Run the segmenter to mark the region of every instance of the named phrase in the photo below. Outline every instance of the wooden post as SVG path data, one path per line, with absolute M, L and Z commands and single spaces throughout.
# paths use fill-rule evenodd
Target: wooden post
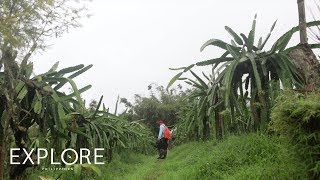
M 307 35 L 306 24 L 305 7 L 304 0 L 297 0 L 298 5 L 299 21 L 300 40 L 300 44 L 307 44 L 308 42 Z

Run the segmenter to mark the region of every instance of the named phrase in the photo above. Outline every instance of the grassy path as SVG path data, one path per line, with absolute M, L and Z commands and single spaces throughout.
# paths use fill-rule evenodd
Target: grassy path
M 251 134 L 237 137 L 231 137 L 222 142 L 218 143 L 214 141 L 202 142 L 192 142 L 178 146 L 168 152 L 167 160 L 158 160 L 156 155 L 144 155 L 132 153 L 121 155 L 115 158 L 114 161 L 103 169 L 104 179 L 139 180 L 193 179 L 286 179 L 294 177 L 298 179 L 303 179 L 307 177 L 304 169 L 305 165 L 299 159 L 292 146 L 275 138 L 271 138 L 265 135 Z
M 242 180 L 253 179 L 308 179 L 306 166 L 296 153 L 294 146 L 280 139 L 261 134 L 250 134 L 239 136 L 231 136 L 227 139 L 218 143 L 214 141 L 200 142 L 192 142 L 177 146 L 168 152 L 167 160 L 158 160 L 156 155 L 144 155 L 129 151 L 124 151 L 120 154 L 115 154 L 112 162 L 104 165 L 99 166 L 102 176 L 98 177 L 93 177 L 93 172 L 84 172 L 88 177 L 84 179 L 93 180 L 139 180 L 196 179 L 202 180 L 211 179 L 238 179 Z M 56 177 L 55 171 L 44 171 L 44 173 L 39 173 L 28 179 L 39 179 L 38 175 Z M 73 171 L 68 171 L 66 175 L 62 179 L 74 180 Z
M 143 180 L 156 180 L 161 179 L 161 175 L 162 177 L 164 173 L 162 169 L 161 170 L 161 166 L 164 162 L 164 160 L 157 160 L 152 167 L 143 178 Z

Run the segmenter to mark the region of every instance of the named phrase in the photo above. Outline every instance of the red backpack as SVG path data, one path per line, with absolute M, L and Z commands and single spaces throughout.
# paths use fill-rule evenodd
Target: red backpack
M 171 140 L 172 136 L 172 134 L 170 130 L 167 126 L 165 126 L 164 133 L 164 138 L 167 139 Z

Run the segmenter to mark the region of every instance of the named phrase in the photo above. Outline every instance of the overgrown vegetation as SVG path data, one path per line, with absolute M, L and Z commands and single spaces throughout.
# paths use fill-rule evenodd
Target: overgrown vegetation
M 58 62 L 47 72 L 30 78 L 32 67 L 30 64 L 22 65 L 13 64 L 20 69 L 15 70 L 13 69 L 6 70 L 0 74 L 3 78 L 2 84 L 12 83 L 11 87 L 16 87 L 3 92 L 1 98 L 1 121 L 4 125 L 3 135 L 7 148 L 16 147 L 28 149 L 34 148 L 45 147 L 48 149 L 55 148 L 55 155 L 60 155 L 63 150 L 67 148 L 72 148 L 76 149 L 85 148 L 92 149 L 96 147 L 105 148 L 104 155 L 110 163 L 112 156 L 114 150 L 120 151 L 121 148 L 137 149 L 141 152 L 147 152 L 152 141 L 152 137 L 149 130 L 143 125 L 135 121 L 129 122 L 114 115 L 108 112 L 104 106 L 100 111 L 102 97 L 94 111 L 87 110 L 80 94 L 90 88 L 90 85 L 79 89 L 72 79 L 89 69 L 91 65 L 86 67 L 80 65 L 59 70 L 57 70 Z M 33 165 L 29 164 L 22 165 L 10 165 L 10 176 L 12 179 L 22 175 L 26 168 Z M 59 90 L 68 82 L 74 91 L 70 95 Z M 5 51 L 3 58 L 7 61 L 15 62 L 14 59 L 10 59 L 12 51 Z M 21 149 L 20 153 L 21 157 L 18 161 L 24 160 L 23 152 Z M 33 130 L 38 132 L 32 134 L 28 133 Z M 9 88 L 3 84 L 2 88 Z M 12 100 L 17 98 L 17 102 Z M 4 77 L 12 78 L 9 80 Z
M 213 120 L 215 125 L 216 138 L 220 139 L 230 130 L 233 132 L 240 133 L 261 130 L 265 130 L 270 120 L 270 109 L 281 88 L 302 89 L 308 90 L 310 82 L 305 73 L 296 67 L 297 63 L 291 59 L 290 53 L 301 47 L 297 46 L 286 48 L 292 36 L 299 28 L 295 27 L 280 37 L 273 45 L 271 49 L 267 51 L 263 50 L 275 26 L 276 21 L 271 27 L 270 32 L 264 40 L 260 38 L 258 44 L 255 46 L 255 34 L 256 20 L 254 19 L 251 30 L 247 36 L 242 33 L 238 35 L 228 26 L 224 27 L 233 38 L 230 44 L 217 39 L 212 39 L 208 41 L 201 47 L 201 51 L 210 44 L 225 50 L 221 57 L 216 58 L 196 63 L 186 67 L 178 68 L 172 70 L 184 70 L 179 73 L 169 82 L 168 88 L 177 80 L 182 80 L 188 84 L 192 85 L 195 89 L 188 98 L 193 101 L 192 108 L 185 124 L 186 133 L 189 133 L 191 127 L 201 134 L 203 139 L 209 134 L 210 128 Z M 212 65 L 212 74 L 206 75 L 203 72 L 204 80 L 197 75 L 191 70 L 195 65 L 200 66 Z M 180 78 L 183 74 L 190 71 L 196 79 L 184 78 Z M 315 21 L 307 24 L 307 26 L 312 26 L 319 25 L 320 21 Z
M 232 38 L 229 43 L 216 39 L 210 39 L 200 48 L 201 52 L 210 45 L 220 48 L 223 52 L 221 56 L 192 64 L 186 67 L 171 69 L 180 71 L 169 83 L 166 90 L 163 86 L 152 84 L 148 87 L 150 91 L 150 97 L 136 95 L 134 104 L 122 97 L 117 104 L 122 103 L 128 108 L 119 115 L 110 112 L 102 103 L 103 96 L 97 101 L 92 101 L 88 109 L 80 94 L 90 89 L 91 85 L 79 88 L 73 80 L 92 67 L 81 65 L 59 69 L 56 62 L 49 71 L 37 75 L 33 75 L 33 66 L 30 58 L 33 52 L 46 47 L 46 37 L 63 35 L 69 28 L 79 26 L 78 19 L 86 14 L 85 7 L 72 0 L 56 0 L 22 1 L 2 0 L 0 4 L 0 166 L 0 179 L 44 178 L 67 179 L 101 179 L 110 178 L 133 179 L 174 179 L 178 178 L 191 179 L 285 179 L 293 177 L 299 179 L 309 178 L 318 179 L 320 175 L 320 103 L 320 93 L 316 91 L 320 84 L 320 65 L 311 49 L 320 47 L 320 44 L 307 44 L 306 27 L 320 26 L 320 21 L 305 22 L 304 1 L 298 1 L 299 17 L 299 26 L 292 28 L 273 43 L 269 51 L 264 48 L 277 22 L 272 25 L 268 34 L 263 38 L 256 39 L 256 15 L 247 36 L 242 33 L 238 34 L 228 26 L 224 26 Z M 40 148 L 55 149 L 54 154 L 59 156 L 64 149 L 72 148 L 79 152 L 80 148 L 103 148 L 106 165 L 97 167 L 91 164 L 76 164 L 72 166 L 73 171 L 55 173 L 41 170 L 42 166 L 49 166 L 49 160 L 37 167 L 29 161 L 22 163 L 26 156 L 22 149 Z M 158 130 L 155 121 L 163 118 L 168 127 L 176 129 L 173 140 L 175 144 L 196 140 L 176 147 L 170 153 L 167 161 L 159 161 L 150 156 L 141 155 L 154 152 L 153 142 Z M 17 161 L 22 164 L 9 164 L 8 149 L 14 147 L 19 148 Z M 191 85 L 192 89 L 184 90 L 180 87 L 169 89 L 177 79 Z M 301 43 L 295 46 L 288 47 L 293 34 L 300 31 Z M 210 66 L 211 73 L 196 74 L 192 69 L 198 66 Z M 39 154 L 31 153 L 31 159 L 37 159 Z M 193 77 L 182 77 L 189 71 Z M 65 155 L 73 159 L 74 153 Z M 71 92 L 65 92 L 66 87 L 70 87 Z M 271 135 L 264 134 L 269 130 Z
M 310 176 L 317 179 L 320 177 L 320 141 L 319 143 L 320 135 L 320 96 L 319 92 L 312 93 L 308 94 L 303 94 L 295 92 L 289 91 L 285 91 L 277 100 L 277 102 L 273 108 L 271 116 L 272 122 L 271 120 L 270 129 L 281 136 L 287 139 L 296 146 L 296 150 L 299 154 L 304 160 L 307 165 Z
M 163 161 L 154 159 L 155 157 L 137 155 L 125 156 L 126 158 L 119 157 L 116 161 L 112 163 L 112 167 L 106 165 L 106 176 L 115 179 L 285 179 L 294 177 L 298 179 L 303 179 L 307 177 L 305 166 L 291 144 L 278 138 L 269 136 L 262 134 L 247 134 L 249 135 L 233 136 L 229 137 L 219 143 L 213 140 L 201 142 L 190 142 L 179 146 L 169 151 L 167 160 Z
M 130 121 L 134 119 L 139 120 L 148 126 L 152 131 L 155 136 L 158 132 L 158 127 L 156 123 L 157 120 L 162 119 L 164 120 L 165 124 L 171 128 L 175 128 L 174 127 L 178 121 L 178 112 L 187 104 L 183 100 L 186 96 L 189 90 L 184 91 L 180 85 L 177 86 L 177 88 L 172 88 L 169 90 L 165 89 L 163 86 L 159 85 L 153 83 L 148 86 L 148 89 L 151 95 L 147 96 L 143 96 L 136 94 L 133 103 L 129 102 L 126 98 L 121 98 L 119 103 L 123 103 L 126 107 L 126 109 L 120 116 L 129 120 Z
M 92 65 L 87 66 L 79 65 L 58 70 L 58 63 L 54 64 L 50 70 L 42 74 L 33 75 L 33 65 L 29 59 L 35 50 L 44 47 L 44 37 L 54 34 L 58 36 L 69 28 L 79 25 L 77 21 L 79 14 L 83 9 L 69 6 L 73 2 L 66 0 L 59 1 L 1 1 L 0 5 L 1 21 L 3 25 L 0 29 L 0 120 L 0 179 L 17 179 L 26 178 L 25 172 L 28 167 L 39 168 L 29 160 L 23 163 L 26 157 L 23 148 L 28 151 L 39 148 L 54 149 L 54 155 L 59 157 L 66 148 L 73 148 L 79 153 L 80 148 L 86 148 L 92 150 L 96 148 L 104 148 L 104 161 L 111 162 L 114 151 L 119 152 L 124 149 L 130 149 L 145 153 L 150 151 L 153 140 L 149 129 L 135 120 L 130 122 L 111 113 L 102 104 L 102 97 L 95 108 L 87 109 L 80 94 L 89 89 L 91 85 L 86 86 L 79 89 L 73 79 L 90 69 Z M 20 164 L 9 164 L 9 148 L 19 148 L 16 154 L 19 157 L 14 160 Z M 90 165 L 75 165 L 77 177 L 82 168 L 90 168 L 96 171 L 97 167 Z M 40 155 L 33 152 L 30 156 L 34 162 Z M 67 84 L 73 90 L 70 94 L 63 90 Z M 49 160 L 44 163 L 42 162 L 41 166 L 49 165 Z M 28 54 L 20 57 L 27 48 Z M 75 157 L 71 153 L 66 156 Z M 21 16 L 25 13 L 29 16 Z M 91 153 L 90 159 L 94 158 Z

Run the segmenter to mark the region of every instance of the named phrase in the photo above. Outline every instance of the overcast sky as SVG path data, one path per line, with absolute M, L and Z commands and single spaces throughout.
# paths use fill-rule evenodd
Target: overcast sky
M 60 61 L 60 68 L 83 64 L 87 65 L 93 64 L 92 68 L 74 80 L 80 88 L 89 84 L 93 86 L 90 90 L 83 94 L 83 98 L 89 101 L 104 95 L 104 102 L 109 109 L 114 109 L 117 96 L 133 99 L 134 94 L 148 95 L 147 85 L 153 83 L 166 86 L 169 81 L 177 72 L 169 71 L 169 67 L 178 67 L 188 65 L 203 60 L 209 59 L 220 55 L 213 47 L 209 47 L 200 53 L 200 48 L 203 43 L 212 38 L 230 41 L 230 37 L 223 27 L 227 25 L 237 32 L 248 34 L 254 15 L 258 13 L 257 24 L 257 35 L 265 37 L 274 21 L 278 18 L 278 22 L 270 41 L 277 39 L 280 35 L 298 24 L 298 17 L 296 0 L 174 0 L 93 0 L 89 8 L 93 16 L 82 21 L 83 28 L 73 29 L 62 37 L 51 41 L 52 47 L 41 54 L 36 54 L 33 58 L 36 74 L 46 72 L 56 61 Z M 308 13 L 308 8 L 315 9 L 313 0 L 306 0 Z M 298 42 L 297 37 L 294 43 Z

